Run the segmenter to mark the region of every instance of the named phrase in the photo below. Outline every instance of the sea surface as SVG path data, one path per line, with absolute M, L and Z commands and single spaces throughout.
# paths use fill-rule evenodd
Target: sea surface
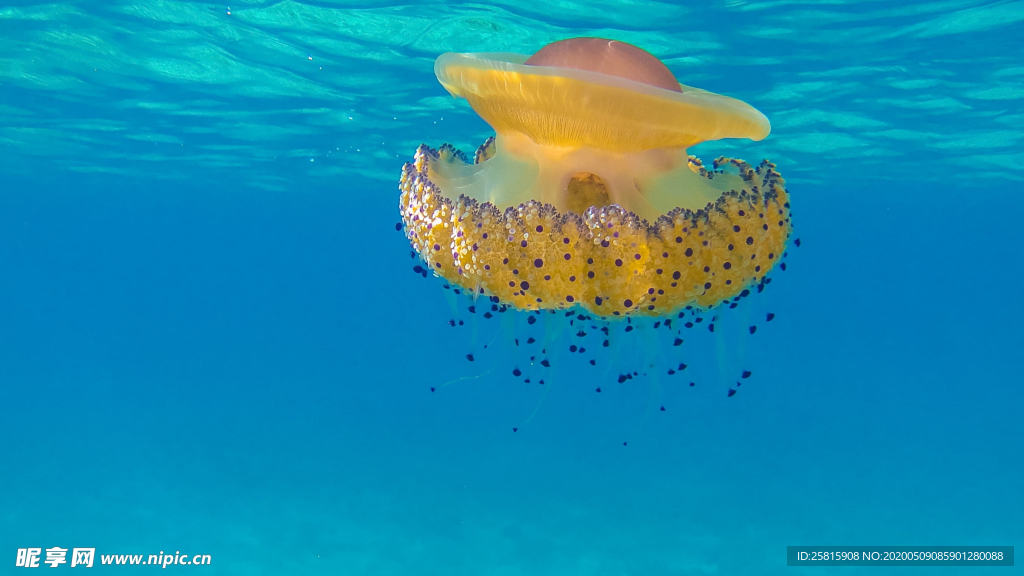
M 694 3 L 594 0 L 462 2 L 278 1 L 207 2 L 107 0 L 0 3 L 0 574 L 14 574 L 18 548 L 49 549 L 70 549 L 94 546 L 96 573 L 155 573 L 157 566 L 101 566 L 100 555 L 209 554 L 210 565 L 167 565 L 167 574 L 507 576 L 590 575 L 1013 574 L 1017 568 L 787 568 L 787 545 L 1024 545 L 1024 228 L 1024 1 L 718 1 Z M 433 59 L 445 52 L 533 52 L 551 41 L 594 35 L 634 43 L 664 60 L 681 82 L 745 100 L 772 120 L 772 134 L 762 141 L 709 141 L 690 151 L 706 160 L 722 155 L 775 162 L 787 181 L 800 248 L 790 245 L 786 271 L 736 312 L 777 315 L 753 337 L 737 331 L 683 345 L 686 379 L 639 379 L 595 395 L 605 373 L 565 363 L 543 392 L 508 372 L 523 361 L 508 332 L 487 343 L 442 280 L 414 274 L 407 239 L 397 231 L 399 171 L 421 143 L 472 150 L 494 132 L 464 102 L 451 98 L 433 77 Z M 724 394 L 738 368 L 754 371 L 738 395 Z

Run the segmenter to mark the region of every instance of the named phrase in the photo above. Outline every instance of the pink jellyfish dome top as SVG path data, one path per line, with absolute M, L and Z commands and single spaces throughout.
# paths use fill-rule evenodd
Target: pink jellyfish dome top
M 558 41 L 547 45 L 523 62 L 528 65 L 567 68 L 600 73 L 625 79 L 681 93 L 680 85 L 671 71 L 657 58 L 641 48 L 622 42 L 600 38 L 583 37 Z

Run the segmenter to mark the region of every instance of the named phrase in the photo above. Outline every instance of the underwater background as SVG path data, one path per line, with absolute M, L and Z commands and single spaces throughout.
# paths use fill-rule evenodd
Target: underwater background
M 1024 2 L 734 1 L 679 4 L 643 1 L 461 2 L 249 1 L 230 4 L 116 0 L 0 4 L 0 574 L 13 573 L 16 548 L 97 547 L 97 573 L 153 572 L 154 566 L 100 566 L 99 554 L 210 553 L 210 566 L 168 566 L 168 571 L 237 575 L 321 574 L 512 575 L 813 574 L 826 569 L 785 567 L 787 545 L 1019 545 L 1024 543 L 1024 390 L 1020 357 L 1024 328 L 1021 214 L 1024 210 Z M 533 52 L 551 41 L 587 34 L 634 43 L 664 60 L 681 82 L 744 100 L 768 115 L 774 131 L 765 141 L 710 141 L 690 151 L 708 161 L 721 154 L 775 162 L 789 185 L 799 249 L 791 247 L 787 266 L 751 307 L 778 315 L 742 348 L 716 351 L 712 340 L 683 349 L 682 358 L 706 378 L 690 389 L 682 380 L 618 387 L 617 396 L 594 394 L 595 374 L 566 366 L 546 394 L 508 375 L 517 353 L 507 338 L 486 349 L 492 372 L 463 359 L 482 344 L 446 323 L 454 316 L 441 280 L 413 274 L 407 240 L 396 231 L 399 171 L 421 143 L 472 150 L 493 133 L 463 101 L 451 98 L 433 77 L 433 59 L 443 52 Z M 724 357 L 755 374 L 731 399 L 716 376 Z M 831 568 L 829 573 L 932 574 L 935 568 Z M 944 568 L 943 574 L 975 574 L 979 568 Z

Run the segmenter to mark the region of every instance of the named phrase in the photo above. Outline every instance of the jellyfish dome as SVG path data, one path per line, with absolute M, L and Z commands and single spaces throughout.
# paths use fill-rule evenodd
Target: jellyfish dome
M 654 56 L 630 44 L 596 38 L 577 38 L 552 43 L 531 56 L 511 53 L 443 54 L 435 62 L 435 74 L 445 90 L 465 100 L 497 132 L 476 151 L 472 159 L 447 144 L 436 150 L 423 145 L 402 171 L 400 207 L 406 236 L 431 271 L 467 291 L 522 310 L 540 310 L 580 306 L 600 317 L 666 315 L 684 307 L 708 308 L 751 293 L 780 259 L 791 231 L 788 192 L 774 164 L 766 161 L 755 167 L 740 160 L 719 157 L 708 168 L 686 150 L 700 142 L 725 138 L 764 139 L 771 129 L 766 117 L 742 101 L 680 84 L 669 69 Z

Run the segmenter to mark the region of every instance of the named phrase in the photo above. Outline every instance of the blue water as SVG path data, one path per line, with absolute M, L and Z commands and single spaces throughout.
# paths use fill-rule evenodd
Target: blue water
M 936 568 L 786 568 L 787 545 L 1021 545 L 1024 541 L 1024 395 L 1021 374 L 1024 142 L 1023 2 L 711 2 L 685 6 L 645 1 L 444 3 L 250 1 L 226 4 L 142 1 L 21 3 L 0 8 L 0 574 L 12 573 L 18 547 L 95 547 L 98 554 L 210 553 L 210 566 L 168 566 L 167 571 L 235 575 L 328 574 L 476 576 L 887 573 L 932 574 Z M 472 337 L 445 324 L 453 315 L 440 281 L 412 274 L 406 239 L 396 231 L 399 169 L 420 143 L 473 149 L 492 132 L 464 103 L 450 98 L 432 77 L 432 60 L 446 51 L 534 51 L 550 41 L 580 35 L 612 37 L 642 46 L 664 60 L 682 82 L 746 100 L 771 118 L 774 132 L 762 142 L 710 142 L 692 151 L 708 160 L 720 154 L 776 161 L 791 190 L 796 234 L 804 241 L 756 305 L 778 317 L 745 346 L 756 376 L 732 399 L 715 385 L 660 390 L 671 410 L 647 414 L 648 385 L 624 389 L 615 403 L 593 393 L 593 377 L 566 369 L 549 394 L 463 361 Z M 499 342 L 486 353 L 496 367 L 515 363 L 513 347 Z M 98 566 L 98 573 L 152 573 L 154 566 Z M 710 352 L 687 361 L 714 370 Z M 975 574 L 978 568 L 944 568 L 943 574 Z

